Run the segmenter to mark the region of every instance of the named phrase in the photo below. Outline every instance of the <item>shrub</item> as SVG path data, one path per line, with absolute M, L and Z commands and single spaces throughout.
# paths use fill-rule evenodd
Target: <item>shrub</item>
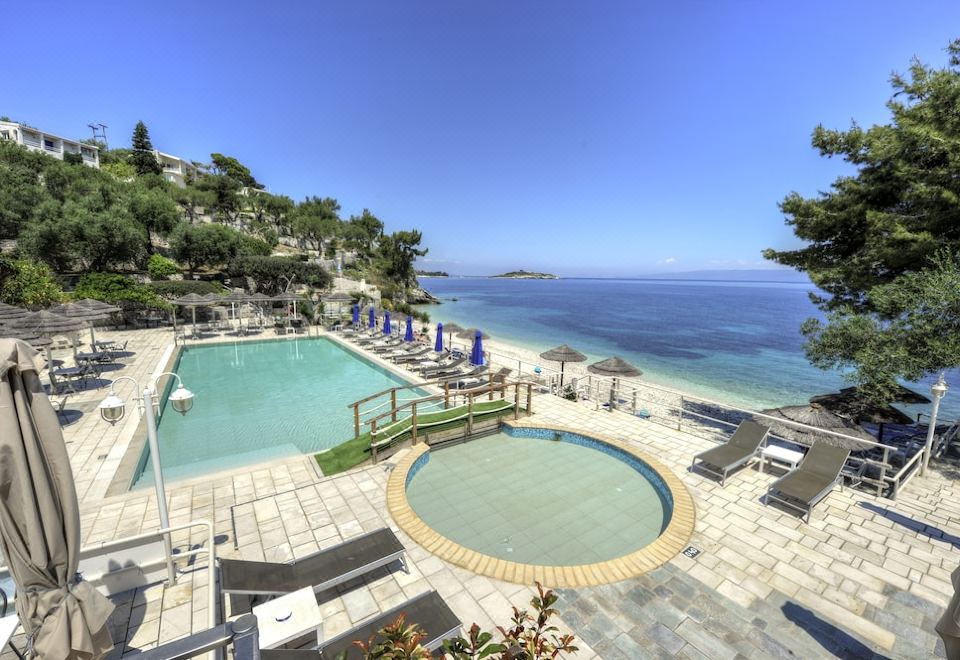
M 202 267 L 216 267 L 230 262 L 234 259 L 254 255 L 263 257 L 270 254 L 272 248 L 264 242 L 225 226 L 216 224 L 203 224 L 197 225 L 181 224 L 171 233 L 170 242 L 173 257 L 181 263 L 186 265 L 191 273 Z
M 410 304 L 403 302 L 396 302 L 392 304 L 395 311 L 403 313 L 425 323 L 430 323 L 430 317 L 428 313 L 420 310 L 414 309 Z
M 158 254 L 154 254 L 149 258 L 147 269 L 151 278 L 155 280 L 164 280 L 175 274 L 179 274 L 180 271 L 175 261 Z
M 231 277 L 250 277 L 256 284 L 258 290 L 272 295 L 284 289 L 292 279 L 295 286 L 303 285 L 319 288 L 327 286 L 330 281 L 330 276 L 320 265 L 302 262 L 294 258 L 263 256 L 239 256 L 232 261 L 227 269 L 227 274 Z
M 538 593 L 531 601 L 535 616 L 514 606 L 510 623 L 496 627 L 501 641 L 495 642 L 493 633 L 482 631 L 476 623 L 471 626 L 466 638 L 460 637 L 443 641 L 444 656 L 456 660 L 476 660 L 484 658 L 491 660 L 549 660 L 574 654 L 578 651 L 573 635 L 559 635 L 557 626 L 552 625 L 551 620 L 558 612 L 553 607 L 559 597 L 551 590 L 545 590 L 538 581 L 536 585 Z M 421 645 L 426 635 L 416 623 L 406 623 L 405 617 L 402 613 L 394 622 L 386 626 L 368 641 L 359 640 L 354 643 L 364 658 L 370 660 L 384 660 L 402 658 L 409 660 L 428 660 L 434 656 Z
M 55 280 L 51 270 L 46 264 L 25 260 L 12 260 L 5 257 L 0 257 L 0 299 L 7 304 L 30 307 L 40 307 L 59 302 L 63 299 L 63 292 L 59 284 Z
M 210 293 L 215 293 L 220 294 L 224 292 L 223 288 L 218 282 L 183 280 L 181 281 L 165 281 L 153 282 L 147 285 L 152 290 L 156 293 L 166 298 L 175 298 L 192 293 L 203 295 Z
M 111 273 L 94 272 L 82 275 L 73 293 L 77 299 L 91 298 L 132 308 L 141 307 L 160 309 L 170 309 L 171 305 L 162 298 L 149 286 L 138 283 L 130 277 Z

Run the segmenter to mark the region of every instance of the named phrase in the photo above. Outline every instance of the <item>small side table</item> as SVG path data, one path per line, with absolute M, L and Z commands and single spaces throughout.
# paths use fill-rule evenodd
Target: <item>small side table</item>
M 253 607 L 253 614 L 257 617 L 259 629 L 259 644 L 262 649 L 275 648 L 312 631 L 316 631 L 318 644 L 321 640 L 322 616 L 312 587 L 306 587 Z
M 803 457 L 803 453 L 780 446 L 776 445 L 771 445 L 764 448 L 761 453 L 761 472 L 764 472 L 764 463 L 770 461 L 775 461 L 789 465 L 791 470 L 796 468 L 798 464 Z

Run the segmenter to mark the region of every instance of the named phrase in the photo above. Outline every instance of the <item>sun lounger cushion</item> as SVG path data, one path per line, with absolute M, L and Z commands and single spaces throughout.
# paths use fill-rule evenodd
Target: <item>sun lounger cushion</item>
M 732 470 L 745 464 L 757 456 L 762 445 L 769 431 L 766 427 L 749 420 L 741 422 L 728 442 L 720 446 L 712 448 L 695 456 L 693 460 L 693 468 L 703 470 L 719 476 L 723 486 L 728 473 Z M 717 471 L 705 466 L 719 467 Z
M 402 557 L 405 549 L 390 529 L 384 528 L 363 535 L 289 563 L 277 563 L 222 559 L 220 563 L 221 571 L 221 590 L 225 593 L 250 594 L 283 594 L 309 586 L 318 591 L 331 587 L 385 565 Z
M 364 624 L 321 643 L 319 654 L 320 660 L 328 659 L 359 660 L 365 657 L 352 642 L 357 641 L 366 642 L 386 625 L 394 622 L 402 613 L 407 624 L 416 623 L 426 635 L 421 644 L 429 650 L 437 649 L 444 640 L 458 633 L 462 623 L 436 591 L 430 591 L 407 601 L 398 606 L 387 611 Z M 289 644 L 292 649 L 261 650 L 261 660 L 295 660 L 308 657 L 300 646 L 316 646 L 316 635 L 307 635 Z M 305 651 L 312 653 L 314 658 L 318 657 L 316 650 Z
M 822 443 L 816 443 L 810 448 L 797 468 L 772 484 L 766 496 L 767 502 L 771 498 L 803 513 L 805 518 L 809 522 L 810 515 L 814 506 L 826 496 L 840 480 L 840 474 L 851 450 Z

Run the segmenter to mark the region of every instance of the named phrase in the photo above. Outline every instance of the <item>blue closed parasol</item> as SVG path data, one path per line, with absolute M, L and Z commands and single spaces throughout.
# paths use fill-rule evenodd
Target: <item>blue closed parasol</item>
M 384 316 L 383 335 L 390 335 L 392 331 L 391 325 L 390 312 L 385 310 Z
M 436 333 L 435 346 L 434 350 L 439 353 L 443 351 L 443 323 L 438 323 Z
M 481 366 L 484 364 L 482 340 L 482 332 L 478 329 L 475 334 L 473 345 L 471 353 L 470 364 L 477 366 Z
M 375 311 L 373 307 L 369 308 L 368 321 L 368 326 L 371 330 L 376 327 Z
M 404 338 L 405 342 L 413 342 L 414 340 L 413 322 L 412 317 L 408 316 L 406 319 L 406 325 L 405 334 Z
M 353 315 L 352 320 L 354 325 L 358 325 L 360 321 L 360 310 L 359 305 L 353 305 Z

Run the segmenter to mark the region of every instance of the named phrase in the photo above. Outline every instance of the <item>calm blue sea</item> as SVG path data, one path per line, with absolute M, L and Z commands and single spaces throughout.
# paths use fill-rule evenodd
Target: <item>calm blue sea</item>
M 542 351 L 564 342 L 597 360 L 619 354 L 642 370 L 646 380 L 728 403 L 757 409 L 804 402 L 811 396 L 847 386 L 839 374 L 818 370 L 805 360 L 799 328 L 804 319 L 820 314 L 808 299 L 813 285 L 800 283 L 583 279 L 521 280 L 475 278 L 423 278 L 421 284 L 444 302 L 439 306 L 425 306 L 434 322 L 451 320 L 463 326 L 478 326 L 493 337 Z M 947 374 L 953 386 L 940 407 L 947 417 L 960 418 L 960 372 Z M 926 395 L 933 378 L 915 387 Z M 903 408 L 909 412 L 929 411 L 929 406 Z

